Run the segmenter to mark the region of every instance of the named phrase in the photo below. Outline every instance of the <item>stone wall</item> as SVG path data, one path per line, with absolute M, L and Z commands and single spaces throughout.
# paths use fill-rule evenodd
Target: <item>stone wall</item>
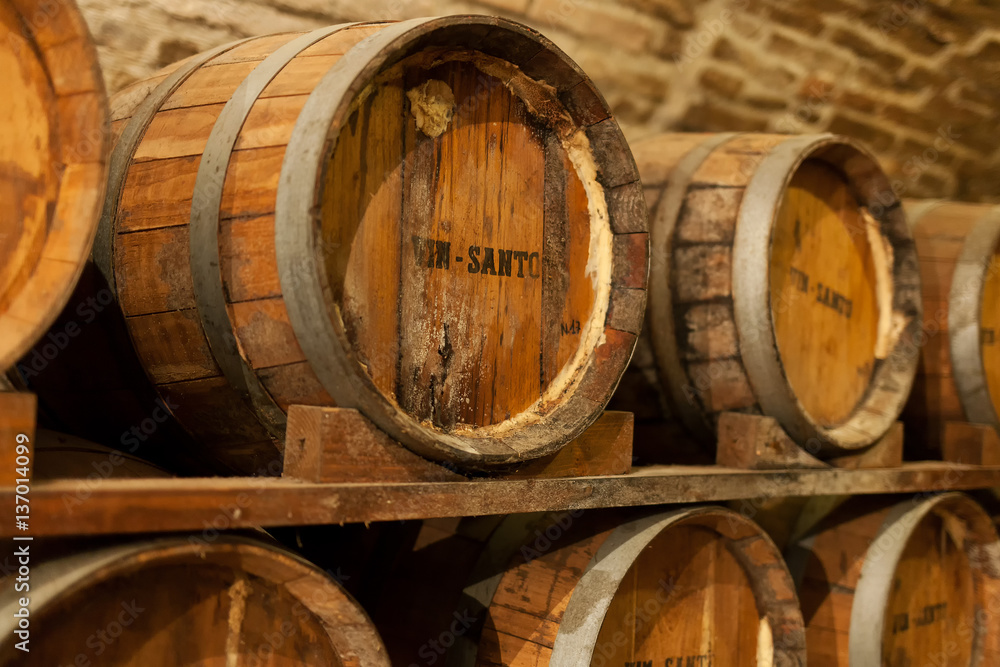
M 109 87 L 113 91 L 177 59 L 236 38 L 279 31 L 308 29 L 341 21 L 463 13 L 497 14 L 520 20 L 542 31 L 579 63 L 603 91 L 631 140 L 662 130 L 837 132 L 860 138 L 879 154 L 903 197 L 950 197 L 969 201 L 1000 201 L 1000 6 L 992 0 L 902 0 L 894 3 L 861 0 L 369 0 L 79 0 L 98 44 Z

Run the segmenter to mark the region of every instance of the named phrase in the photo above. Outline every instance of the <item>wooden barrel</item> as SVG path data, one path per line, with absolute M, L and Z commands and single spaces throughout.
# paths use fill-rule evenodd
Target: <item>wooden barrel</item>
M 835 509 L 788 552 L 788 565 L 797 580 L 805 625 L 809 667 L 903 665 L 953 667 L 996 665 L 1000 657 L 1000 543 L 990 517 L 969 497 L 955 493 L 929 497 L 918 496 L 897 504 L 857 498 Z
M 903 203 L 911 225 L 919 259 L 924 300 L 922 333 L 917 342 L 921 345 L 921 363 L 906 414 L 908 421 L 920 427 L 914 431 L 928 439 L 928 445 L 940 446 L 943 424 L 950 421 L 981 423 L 1000 430 L 1000 263 L 1000 206 L 946 202 L 926 202 L 912 201 Z
M 425 456 L 478 468 L 513 463 L 553 452 L 597 418 L 627 362 L 641 323 L 648 261 L 645 211 L 634 160 L 602 97 L 576 65 L 540 34 L 507 20 L 480 16 L 452 17 L 339 25 L 303 34 L 283 34 L 244 40 L 188 59 L 120 93 L 112 102 L 114 146 L 111 185 L 94 254 L 121 305 L 139 359 L 176 418 L 220 459 L 238 470 L 278 453 L 290 404 L 356 407 L 393 437 Z
M 0 374 L 7 369 L 43 335 L 66 303 L 81 272 L 94 239 L 106 177 L 107 137 L 107 100 L 95 50 L 87 28 L 73 0 L 0 0 L 0 79 L 4 84 L 4 100 L 0 105 L 0 249 Z
M 510 517 L 484 535 L 482 520 L 441 539 L 423 539 L 422 549 L 414 552 L 420 564 L 386 586 L 394 603 L 373 612 L 395 665 L 495 666 L 666 665 L 753 665 L 804 666 L 804 632 L 793 585 L 778 549 L 756 525 L 734 513 L 718 507 L 691 507 L 623 520 L 615 513 L 566 513 L 539 520 L 523 516 Z
M 45 429 L 38 429 L 32 444 L 33 448 L 31 472 L 32 482 L 64 479 L 100 481 L 106 479 L 135 479 L 172 477 L 169 472 L 129 453 L 110 448 L 82 438 Z M 72 495 L 68 493 L 64 501 L 68 502 Z M 88 496 L 89 492 L 85 491 L 79 496 Z M 81 504 L 85 497 L 77 498 Z
M 4 639 L 0 651 L 0 664 L 34 666 L 99 664 L 110 667 L 175 667 L 179 665 L 309 665 L 390 667 L 382 642 L 365 614 L 353 599 L 325 574 L 291 554 L 259 542 L 235 537 L 223 537 L 207 545 L 198 539 L 165 538 L 114 546 L 41 562 L 40 543 L 24 543 L 30 550 L 30 607 L 26 625 L 15 615 L 21 607 L 12 581 L 6 581 L 2 601 Z M 30 638 L 27 654 L 18 649 L 18 630 L 26 626 Z
M 762 413 L 776 418 L 791 437 L 814 453 L 834 453 L 866 447 L 883 435 L 902 410 L 917 365 L 911 341 L 919 327 L 920 299 L 916 256 L 903 213 L 875 159 L 849 139 L 828 135 L 791 136 L 758 134 L 664 134 L 633 146 L 650 208 L 650 290 L 646 327 L 650 353 L 638 356 L 655 366 L 634 369 L 639 381 L 656 384 L 669 411 L 695 433 L 710 439 L 719 414 L 724 411 Z

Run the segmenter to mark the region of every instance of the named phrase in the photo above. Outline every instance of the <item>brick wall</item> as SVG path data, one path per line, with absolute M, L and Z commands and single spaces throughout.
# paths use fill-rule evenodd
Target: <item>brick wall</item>
M 991 0 L 902 0 L 895 2 L 856 0 L 320 0 L 79 0 L 99 47 L 102 63 L 112 91 L 173 61 L 221 43 L 249 35 L 311 28 L 346 20 L 412 17 L 447 13 L 484 13 L 508 16 L 538 28 L 574 58 L 603 91 L 631 141 L 661 130 L 818 132 L 833 131 L 857 137 L 876 150 L 903 196 L 1000 202 L 1000 7 Z

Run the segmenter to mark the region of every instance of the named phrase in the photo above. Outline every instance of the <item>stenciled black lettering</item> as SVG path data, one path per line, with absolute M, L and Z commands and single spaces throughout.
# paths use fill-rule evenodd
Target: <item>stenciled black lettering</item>
M 517 277 L 524 277 L 523 268 L 524 260 L 528 258 L 529 254 L 527 251 L 514 251 L 513 258 L 518 260 L 518 266 Z
M 897 634 L 904 631 L 908 630 L 909 626 L 909 615 L 906 613 L 902 613 L 893 615 L 893 634 Z
M 790 274 L 794 287 L 804 293 L 808 293 L 809 276 L 804 272 L 794 267 L 789 267 Z
M 470 245 L 468 249 L 468 253 L 470 261 L 467 266 L 468 273 L 479 273 L 480 267 L 480 263 L 478 257 L 480 253 L 481 249 L 479 246 Z
M 497 270 L 499 276 L 504 276 L 511 277 L 512 256 L 513 250 L 497 249 L 498 257 L 498 265 Z
M 413 234 L 411 238 L 413 246 L 415 264 L 421 267 L 424 253 L 424 238 Z
M 450 248 L 450 241 L 435 240 L 435 257 L 436 255 L 435 267 L 439 269 L 449 269 L 451 253 Z
M 540 254 L 537 252 L 533 252 L 528 256 L 529 264 L 529 273 L 530 277 L 536 278 L 540 277 Z
M 484 274 L 497 275 L 494 259 L 494 249 L 490 247 L 486 247 L 483 249 L 484 253 L 482 267 L 479 273 Z
M 816 301 L 850 319 L 853 309 L 853 302 L 842 294 L 823 284 L 818 281 L 817 288 Z

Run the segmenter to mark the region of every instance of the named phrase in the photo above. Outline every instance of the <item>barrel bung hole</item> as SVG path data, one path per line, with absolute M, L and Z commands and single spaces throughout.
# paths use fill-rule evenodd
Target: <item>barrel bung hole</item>
M 887 352 L 879 349 L 880 315 L 884 306 L 878 298 L 880 288 L 891 296 L 891 263 L 875 221 L 859 201 L 843 173 L 826 162 L 814 158 L 803 161 L 789 181 L 773 227 L 770 251 L 770 296 L 775 338 L 784 372 L 796 396 L 813 420 L 823 426 L 835 426 L 846 421 L 864 397 L 876 366 Z
M 541 86 L 522 75 L 518 85 L 505 85 L 513 66 L 474 50 L 420 51 L 383 70 L 354 102 L 325 170 L 322 201 L 322 251 L 332 300 L 343 318 L 345 334 L 357 359 L 379 391 L 416 419 L 450 433 L 503 423 L 537 404 L 563 370 L 574 364 L 595 305 L 594 273 L 590 267 L 591 229 L 590 198 L 554 124 L 571 122 L 561 108 L 546 108 L 544 119 L 521 96 L 540 96 Z
M 645 548 L 626 573 L 608 609 L 595 646 L 591 667 L 617 667 L 634 664 L 710 667 L 749 667 L 757 664 L 760 617 L 748 576 L 724 538 L 710 528 L 693 525 L 681 525 L 662 532 Z

